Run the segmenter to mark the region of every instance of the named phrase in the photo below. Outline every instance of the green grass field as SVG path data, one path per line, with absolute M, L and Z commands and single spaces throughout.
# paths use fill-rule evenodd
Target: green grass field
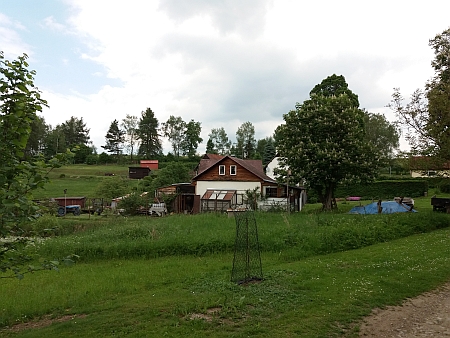
M 307 205 L 302 213 L 255 213 L 261 250 L 263 281 L 246 285 L 238 285 L 230 281 L 234 254 L 235 220 L 222 214 L 174 215 L 163 217 L 133 217 L 86 215 L 58 218 L 44 215 L 30 229 L 47 237 L 38 244 L 29 247 L 29 253 L 48 259 L 58 259 L 74 253 L 80 256 L 76 264 L 70 267 L 61 266 L 59 272 L 46 271 L 25 275 L 24 279 L 0 278 L 0 337 L 115 337 L 119 336 L 140 337 L 358 337 L 358 322 L 374 308 L 398 304 L 405 299 L 436 288 L 450 280 L 450 215 L 431 211 L 430 197 L 415 198 L 417 213 L 386 215 L 350 215 L 345 213 L 360 202 L 339 202 L 339 212 L 319 213 L 320 205 Z M 90 189 L 94 182 L 109 178 L 93 173 L 76 176 L 77 167 L 65 168 L 64 179 L 56 170 L 53 174 L 54 194 L 62 189 Z M 89 196 L 89 193 L 73 193 L 78 196 Z
M 60 272 L 43 272 L 27 275 L 23 280 L 0 279 L 2 304 L 0 314 L 1 337 L 59 337 L 64 334 L 73 337 L 98 336 L 169 337 L 241 337 L 248 336 L 275 337 L 298 336 L 307 337 L 356 336 L 359 320 L 373 308 L 394 304 L 441 285 L 450 279 L 449 215 L 424 211 L 416 214 L 378 215 L 365 216 L 342 214 L 256 214 L 261 247 L 264 279 L 261 283 L 239 286 L 230 282 L 235 228 L 234 219 L 224 215 L 208 214 L 190 216 L 178 215 L 163 217 L 69 217 L 50 222 L 60 228 L 60 237 L 49 238 L 35 248 L 40 255 L 52 259 L 75 253 L 81 257 L 73 267 L 61 267 Z M 37 327 L 15 331 L 9 328 L 21 322 L 35 322 Z
M 46 199 L 60 197 L 64 196 L 64 191 L 66 188 L 68 196 L 76 197 L 80 197 L 84 196 L 88 198 L 100 198 L 103 196 L 96 196 L 95 190 L 100 183 L 111 178 L 110 176 L 105 176 L 105 173 L 123 177 L 128 177 L 128 166 L 124 165 L 67 165 L 52 170 L 49 174 L 50 183 L 46 184 L 44 189 L 37 190 L 33 194 L 33 199 Z M 138 184 L 137 180 L 131 180 L 133 184 Z

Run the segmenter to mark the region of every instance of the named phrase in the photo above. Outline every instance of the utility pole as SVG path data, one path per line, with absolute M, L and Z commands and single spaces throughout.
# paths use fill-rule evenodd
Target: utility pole
M 289 179 L 291 174 L 291 170 L 289 169 L 288 168 L 287 175 L 287 213 L 290 214 L 290 196 L 289 183 Z

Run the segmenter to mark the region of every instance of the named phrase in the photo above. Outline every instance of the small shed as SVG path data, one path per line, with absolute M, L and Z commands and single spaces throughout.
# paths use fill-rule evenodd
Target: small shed
M 140 160 L 140 167 L 147 168 L 149 168 L 151 170 L 158 170 L 158 164 L 159 166 L 158 160 Z
M 149 175 L 151 171 L 151 169 L 147 167 L 129 167 L 129 178 L 132 179 L 141 179 Z
M 158 188 L 156 192 L 156 196 L 160 199 L 164 199 L 164 196 L 175 196 L 169 206 L 170 210 L 176 213 L 187 213 L 194 214 L 199 213 L 200 203 L 199 196 L 195 195 L 195 187 L 190 183 L 177 183 L 171 185 Z
M 59 197 L 52 199 L 58 203 L 58 205 L 64 207 L 70 205 L 80 205 L 81 209 L 84 209 L 85 207 L 86 201 L 86 197 L 82 196 L 84 197 Z

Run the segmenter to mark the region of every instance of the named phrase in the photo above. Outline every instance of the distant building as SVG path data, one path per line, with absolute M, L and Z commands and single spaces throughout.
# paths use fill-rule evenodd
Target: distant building
M 129 178 L 132 179 L 141 179 L 149 175 L 151 171 L 151 169 L 147 167 L 129 167 Z
M 140 167 L 145 168 L 149 168 L 151 170 L 158 170 L 158 160 L 140 160 Z

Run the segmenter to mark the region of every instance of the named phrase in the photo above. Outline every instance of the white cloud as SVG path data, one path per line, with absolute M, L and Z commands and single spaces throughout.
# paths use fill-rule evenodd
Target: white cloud
M 46 15 L 47 26 L 67 31 L 79 37 L 88 48 L 76 54 L 85 60 L 89 60 L 102 67 L 90 73 L 100 77 L 105 73 L 109 78 L 119 80 L 117 86 L 106 85 L 89 95 L 75 93 L 71 96 L 59 94 L 56 86 L 43 93 L 52 107 L 45 113 L 53 124 L 61 123 L 73 116 L 83 117 L 91 131 L 91 136 L 98 148 L 104 143 L 104 136 L 112 120 L 124 118 L 126 114 L 138 115 L 149 106 L 162 123 L 171 115 L 182 116 L 185 121 L 193 119 L 202 123 L 203 150 L 211 128 L 224 127 L 229 137 L 234 139 L 237 128 L 247 120 L 254 124 L 258 139 L 269 136 L 282 121 L 282 115 L 307 98 L 311 89 L 324 78 L 334 73 L 345 76 L 351 90 L 358 94 L 361 106 L 370 111 L 388 113 L 385 108 L 394 87 L 400 87 L 405 96 L 424 84 L 432 74 L 430 63 L 433 57 L 427 41 L 448 27 L 448 15 L 450 4 L 445 0 L 434 1 L 433 6 L 427 3 L 410 4 L 390 1 L 366 2 L 348 0 L 304 2 L 289 0 L 220 1 L 198 0 L 183 2 L 172 0 L 146 1 L 66 0 L 72 12 L 69 20 L 63 22 L 55 15 Z M 4 25 L 0 16 L 0 29 L 11 29 L 11 23 Z M 15 42 L 21 43 L 17 34 Z M 0 45 L 4 35 L 0 33 Z
M 4 14 L 0 13 L 0 50 L 4 52 L 6 58 L 11 59 L 21 55 L 24 53 L 28 54 L 29 56 L 32 54 L 32 50 L 29 45 L 22 41 L 19 32 L 25 30 L 25 27 L 19 22 L 10 18 Z
M 53 16 L 48 16 L 43 20 L 43 24 L 44 26 L 53 30 L 64 32 L 66 31 L 66 27 L 62 24 L 57 22 L 56 21 Z

